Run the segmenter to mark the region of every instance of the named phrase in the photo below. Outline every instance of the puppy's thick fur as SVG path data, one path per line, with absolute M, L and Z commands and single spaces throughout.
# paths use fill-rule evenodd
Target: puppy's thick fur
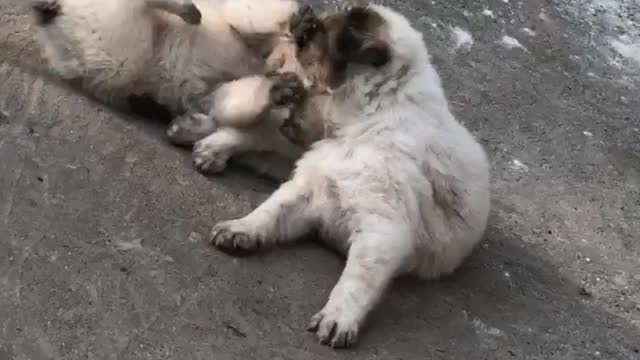
M 292 19 L 290 29 L 291 36 L 281 38 L 274 47 L 266 61 L 267 71 L 274 75 L 269 94 L 270 99 L 261 101 L 264 107 L 263 112 L 270 114 L 247 127 L 224 126 L 194 145 L 194 161 L 199 168 L 214 172 L 224 171 L 228 158 L 240 156 L 240 161 L 258 171 L 280 180 L 289 176 L 292 162 L 299 158 L 304 148 L 331 132 L 331 122 L 328 114 L 331 108 L 330 95 L 330 87 L 334 73 L 326 48 L 326 34 L 311 7 L 303 5 Z M 281 155 L 277 158 L 265 158 L 266 152 L 274 152 Z M 251 156 L 254 151 L 262 152 L 259 157 Z M 245 96 L 234 100 L 238 102 L 246 101 Z
M 430 279 L 450 273 L 456 269 L 480 240 L 485 230 L 490 206 L 489 179 L 489 163 L 482 147 L 451 113 L 438 75 L 431 63 L 421 34 L 413 28 L 405 17 L 385 7 L 372 6 L 342 11 L 322 19 L 325 29 L 323 37 L 335 88 L 330 100 L 331 133 L 313 145 L 297 163 L 293 176 L 252 213 L 240 219 L 220 222 L 213 227 L 211 242 L 220 248 L 253 250 L 265 246 L 293 241 L 313 229 L 319 230 L 321 237 L 347 256 L 346 267 L 323 309 L 312 318 L 310 326 L 322 342 L 338 348 L 354 344 L 365 317 L 376 304 L 393 278 L 403 274 L 413 274 Z
M 168 134 L 173 142 L 189 146 L 222 125 L 247 126 L 269 114 L 264 111 L 266 103 L 270 101 L 270 89 L 279 79 L 265 77 L 265 56 L 288 31 L 290 18 L 299 10 L 296 0 L 171 0 L 31 0 L 35 23 L 44 54 L 52 70 L 64 78 L 78 81 L 82 88 L 101 100 L 122 106 L 129 95 L 144 95 L 169 108 L 176 114 L 182 114 L 169 129 Z

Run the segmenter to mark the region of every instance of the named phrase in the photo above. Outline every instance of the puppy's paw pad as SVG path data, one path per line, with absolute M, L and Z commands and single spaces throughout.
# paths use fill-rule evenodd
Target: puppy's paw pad
M 210 239 L 211 244 L 217 247 L 229 250 L 236 250 L 253 251 L 260 247 L 261 242 L 257 236 L 253 235 L 251 229 L 239 220 L 232 220 L 218 223 L 213 228 L 211 232 Z
M 270 90 L 270 95 L 271 103 L 275 106 L 283 106 L 299 104 L 306 98 L 306 90 L 302 81 L 295 73 L 284 73 L 273 76 L 273 84 Z
M 345 348 L 352 347 L 357 342 L 358 330 L 359 327 L 356 321 L 343 312 L 345 311 L 338 308 L 332 309 L 325 308 L 312 318 L 308 326 L 308 331 L 315 332 L 321 344 L 327 345 L 333 348 Z

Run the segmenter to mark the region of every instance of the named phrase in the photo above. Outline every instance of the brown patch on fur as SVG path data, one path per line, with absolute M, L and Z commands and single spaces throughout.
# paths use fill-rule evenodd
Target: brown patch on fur
M 325 84 L 331 87 L 338 87 L 342 81 L 346 65 L 350 62 L 378 67 L 383 66 L 390 61 L 390 51 L 388 43 L 384 40 L 383 33 L 385 23 L 383 18 L 375 12 L 365 7 L 356 7 L 349 10 L 325 15 L 314 20 L 312 13 L 306 12 L 300 16 L 304 19 L 292 20 L 291 32 L 295 35 L 297 48 L 296 57 L 305 74 L 313 84 Z
M 327 16 L 323 21 L 323 25 L 327 30 L 329 45 L 329 50 L 335 61 L 350 62 L 378 67 L 386 65 L 390 60 L 390 51 L 388 43 L 383 38 L 383 33 L 385 22 L 383 18 L 374 11 L 365 7 L 355 7 L 347 11 Z
M 464 221 L 466 221 L 460 211 L 463 206 L 459 203 L 462 201 L 460 192 L 464 190 L 457 186 L 459 180 L 450 175 L 444 174 L 438 170 L 430 166 L 425 166 L 424 169 L 426 175 L 430 179 L 435 203 L 447 214 L 455 216 Z
M 311 8 L 305 6 L 291 18 L 291 31 L 296 41 L 282 42 L 274 49 L 267 62 L 269 69 L 281 72 L 292 72 L 297 74 L 310 91 L 310 95 L 307 100 L 292 110 L 292 115 L 282 124 L 281 133 L 296 145 L 307 146 L 332 134 L 330 119 L 322 119 L 322 108 L 327 101 L 320 98 L 323 89 L 338 87 L 343 83 L 347 64 L 354 63 L 378 67 L 383 66 L 390 61 L 390 48 L 384 37 L 384 19 L 374 11 L 365 7 L 356 7 L 349 10 L 316 17 Z M 314 93 L 313 88 L 321 90 Z

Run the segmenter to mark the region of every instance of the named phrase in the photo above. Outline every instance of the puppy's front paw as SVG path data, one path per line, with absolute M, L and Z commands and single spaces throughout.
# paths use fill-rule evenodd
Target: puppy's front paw
M 226 168 L 227 162 L 231 156 L 228 152 L 221 149 L 214 143 L 206 138 L 199 141 L 194 145 L 194 147 L 192 156 L 194 164 L 199 171 L 204 174 L 214 174 L 222 172 Z
M 320 342 L 325 345 L 328 345 L 334 348 L 347 348 L 353 346 L 357 341 L 358 332 L 359 328 L 359 324 L 353 316 L 353 312 L 346 306 L 342 304 L 333 305 L 327 304 L 322 310 L 311 319 L 307 329 L 312 332 L 315 332 Z
M 291 142 L 299 146 L 303 146 L 307 145 L 305 143 L 302 129 L 298 123 L 296 122 L 294 118 L 291 117 L 284 120 L 283 124 L 279 128 L 280 133 Z
M 278 107 L 296 105 L 302 103 L 306 97 L 307 92 L 301 79 L 294 73 L 285 73 L 281 74 L 276 74 L 271 76 L 273 83 L 270 92 L 270 99 L 273 106 Z
M 167 135 L 169 139 L 174 145 L 185 146 L 191 145 L 211 134 L 215 130 L 216 124 L 212 117 L 206 115 L 201 113 L 192 113 L 174 118 L 167 130 Z
M 255 227 L 249 226 L 241 220 L 230 220 L 221 222 L 215 225 L 211 231 L 210 240 L 211 244 L 219 248 L 227 250 L 236 250 L 253 251 L 260 247 L 262 240 L 255 233 Z

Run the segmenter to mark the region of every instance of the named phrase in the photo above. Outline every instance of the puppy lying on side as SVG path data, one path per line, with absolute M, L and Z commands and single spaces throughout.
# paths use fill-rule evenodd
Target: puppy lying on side
M 321 19 L 322 29 L 307 44 L 321 50 L 328 60 L 330 73 L 327 78 L 333 87 L 328 114 L 332 130 L 310 148 L 297 163 L 293 176 L 252 213 L 240 219 L 220 222 L 213 227 L 210 241 L 220 248 L 252 250 L 298 239 L 313 229 L 317 229 L 323 239 L 347 255 L 346 266 L 325 307 L 311 319 L 309 329 L 315 332 L 321 341 L 334 347 L 353 346 L 366 316 L 379 300 L 394 277 L 404 274 L 413 274 L 429 279 L 448 274 L 456 269 L 480 240 L 485 230 L 490 206 L 489 165 L 483 148 L 450 112 L 439 77 L 431 63 L 421 34 L 401 15 L 385 7 L 372 5 L 334 13 Z M 294 118 L 302 127 L 307 118 Z
M 264 105 L 259 101 L 267 101 L 262 93 L 270 94 L 271 87 L 287 80 L 276 77 L 265 78 L 265 57 L 288 31 L 290 18 L 299 10 L 296 0 L 198 0 L 194 3 L 190 0 L 30 0 L 36 26 L 45 57 L 53 70 L 65 79 L 79 81 L 82 88 L 101 100 L 118 105 L 125 105 L 128 95 L 146 95 L 180 115 L 169 128 L 168 134 L 173 143 L 190 145 L 209 134 L 219 125 L 247 126 L 273 114 L 262 112 Z M 287 91 L 276 96 L 285 102 Z

